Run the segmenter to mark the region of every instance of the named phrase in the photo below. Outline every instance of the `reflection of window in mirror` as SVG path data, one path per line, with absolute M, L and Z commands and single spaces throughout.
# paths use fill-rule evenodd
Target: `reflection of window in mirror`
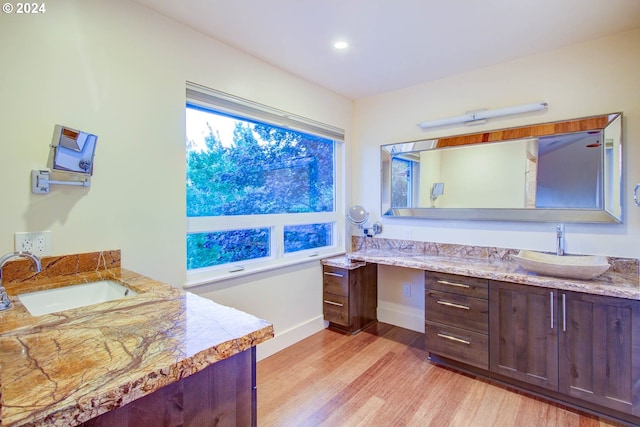
M 391 202 L 393 207 L 410 207 L 412 202 L 413 178 L 413 170 L 412 161 L 399 158 L 393 158 L 391 163 L 392 183 L 392 198 Z

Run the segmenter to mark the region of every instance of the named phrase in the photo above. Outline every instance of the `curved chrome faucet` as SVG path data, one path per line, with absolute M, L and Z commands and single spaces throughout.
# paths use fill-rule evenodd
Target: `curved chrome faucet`
M 11 308 L 12 304 L 6 292 L 6 290 L 2 284 L 2 269 L 7 262 L 15 258 L 25 258 L 30 260 L 36 272 L 41 272 L 42 270 L 40 259 L 36 256 L 28 252 L 12 252 L 0 257 L 0 311 L 6 310 Z

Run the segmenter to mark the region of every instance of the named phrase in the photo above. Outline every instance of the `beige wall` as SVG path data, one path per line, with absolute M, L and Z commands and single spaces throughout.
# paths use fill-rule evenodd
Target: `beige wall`
M 13 250 L 13 232 L 52 230 L 55 255 L 115 248 L 122 249 L 123 266 L 178 287 L 185 282 L 185 131 L 184 127 L 185 81 L 191 81 L 349 130 L 353 102 L 239 52 L 126 0 L 100 0 L 84 1 L 58 0 L 47 4 L 46 14 L 38 16 L 0 15 L 0 56 L 2 60 L 0 88 L 1 167 L 0 254 Z M 276 334 L 302 327 L 321 328 L 321 271 L 318 261 L 254 277 L 190 289 L 224 304 L 230 304 L 274 322 Z M 88 189 L 55 186 L 49 195 L 30 194 L 30 170 L 45 167 L 54 124 L 59 123 L 99 135 L 92 186 Z
M 474 126 L 472 132 L 621 111 L 624 113 L 625 172 L 624 195 L 626 205 L 623 224 L 566 224 L 566 252 L 582 254 L 596 254 L 640 258 L 640 208 L 633 206 L 632 189 L 640 180 L 640 82 L 637 75 L 640 67 L 640 29 L 630 32 L 537 55 L 357 101 L 354 116 L 354 139 L 357 144 L 352 158 L 353 202 L 364 206 L 380 217 L 380 193 L 370 190 L 371 182 L 379 182 L 379 145 L 470 132 L 468 128 L 461 126 L 423 132 L 415 125 L 423 120 L 460 115 L 466 111 L 484 108 L 498 108 L 540 101 L 549 102 L 549 111 L 490 120 L 484 125 Z M 552 251 L 555 247 L 555 224 L 391 219 L 384 218 L 382 237 Z M 395 312 L 404 304 L 407 313 L 406 326 L 421 325 L 411 311 L 419 305 L 420 294 L 408 298 L 401 296 L 402 283 L 408 280 L 399 270 L 395 276 L 387 270 L 380 286 L 388 286 L 392 291 L 381 293 L 380 306 L 393 305 Z M 380 319 L 386 319 L 387 314 L 382 310 Z M 397 318 L 393 312 L 388 318 Z

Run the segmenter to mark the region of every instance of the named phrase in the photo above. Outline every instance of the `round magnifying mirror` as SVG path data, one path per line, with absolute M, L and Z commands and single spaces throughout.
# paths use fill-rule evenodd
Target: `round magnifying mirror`
M 369 215 L 367 211 L 361 205 L 357 205 L 350 208 L 347 215 L 349 221 L 356 225 L 362 225 L 366 223 L 368 219 Z

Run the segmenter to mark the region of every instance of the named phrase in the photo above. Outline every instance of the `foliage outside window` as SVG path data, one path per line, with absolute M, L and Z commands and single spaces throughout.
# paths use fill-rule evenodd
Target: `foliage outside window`
M 412 206 L 412 199 L 411 201 L 413 179 L 412 174 L 412 162 L 404 159 L 393 158 L 391 163 L 392 185 L 392 207 L 403 207 Z
M 254 262 L 271 262 L 289 256 L 335 247 L 336 209 L 335 167 L 336 163 L 334 140 L 301 132 L 187 103 L 186 112 L 187 137 L 186 180 L 187 240 L 187 270 L 227 267 L 231 264 Z

